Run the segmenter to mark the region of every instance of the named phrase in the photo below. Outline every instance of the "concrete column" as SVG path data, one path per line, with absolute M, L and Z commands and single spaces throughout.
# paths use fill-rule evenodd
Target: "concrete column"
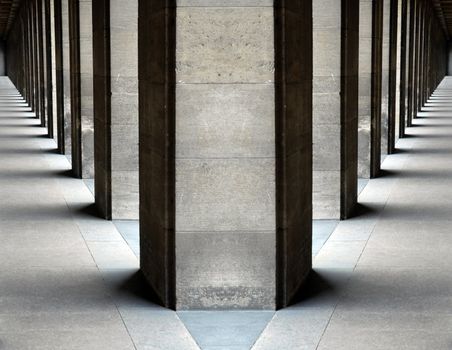
M 53 0 L 54 26 L 53 24 L 54 32 L 54 41 L 55 49 L 54 53 L 55 57 L 55 75 L 54 79 L 55 83 L 55 93 L 54 97 L 55 105 L 54 111 L 57 124 L 57 135 L 58 149 L 60 154 L 66 154 L 66 134 L 65 121 L 64 100 L 65 96 L 64 83 L 64 67 L 63 62 L 64 62 L 63 29 L 62 0 Z
M 399 139 L 405 136 L 406 123 L 407 115 L 407 94 L 406 87 L 407 89 L 408 63 L 407 55 L 408 49 L 408 29 L 409 25 L 408 6 L 408 0 L 401 0 L 400 7 L 401 5 L 400 19 L 400 67 L 399 98 L 399 124 L 396 126 Z
M 422 110 L 423 104 L 423 88 L 424 56 L 425 33 L 425 1 L 422 1 L 421 4 L 420 19 L 421 17 L 420 33 L 419 56 L 419 74 L 418 81 L 419 79 L 418 86 L 418 111 Z
M 401 0 L 391 0 L 390 23 L 390 55 L 389 94 L 389 104 L 388 127 L 388 153 L 391 154 L 395 152 L 395 147 L 396 143 L 399 138 L 399 133 L 395 131 L 399 130 L 400 112 L 400 65 L 401 21 L 400 22 L 401 14 Z
M 139 5 L 140 184 L 141 266 L 145 276 L 164 305 L 180 309 L 193 308 L 274 308 L 288 304 L 311 269 L 311 217 L 310 213 L 311 187 L 311 86 L 312 68 L 311 5 L 309 1 L 290 2 L 278 1 L 275 9 L 272 2 L 253 1 L 253 7 L 219 6 L 209 2 L 185 1 L 177 7 L 167 7 L 158 1 L 140 0 Z
M 46 97 L 47 96 L 46 81 L 47 68 L 46 64 L 45 49 L 45 45 L 43 25 L 44 25 L 43 12 L 43 8 L 44 8 L 42 0 L 37 0 L 36 12 L 37 38 L 38 66 L 39 64 L 39 81 L 38 85 L 39 95 L 39 103 L 41 126 L 45 128 L 47 125 Z
M 75 176 L 83 178 L 94 178 L 94 128 L 93 105 L 93 74 L 92 51 L 92 5 L 91 0 L 69 0 L 70 35 L 71 67 L 71 108 L 72 130 L 72 167 Z
M 371 85 L 372 103 L 371 146 L 371 151 L 370 174 L 371 178 L 377 177 L 381 170 L 381 158 L 382 136 L 381 132 L 382 118 L 382 105 L 383 83 L 383 47 L 384 5 L 384 1 L 373 1 L 373 23 L 372 58 L 372 76 Z
M 6 47 L 4 39 L 0 40 L 0 76 L 5 76 L 6 74 Z
M 389 64 L 390 52 L 390 22 L 391 0 L 383 0 L 383 38 L 382 61 L 382 111 L 381 134 L 382 134 L 381 141 L 381 147 L 382 159 L 388 154 L 388 141 L 389 129 L 388 125 L 389 119 L 389 76 L 390 68 Z
M 53 66 L 54 66 L 53 62 L 54 60 L 52 47 L 53 45 L 52 36 L 53 28 L 51 24 L 52 21 L 51 4 L 50 0 L 43 0 L 43 30 L 45 66 L 46 66 L 45 73 L 46 73 L 45 80 L 45 90 L 46 94 L 45 103 L 45 107 L 46 117 L 48 122 L 47 126 L 49 138 L 54 138 L 57 131 L 54 124 L 53 101 Z
M 381 156 L 381 90 L 382 68 L 382 28 L 383 4 L 381 1 L 369 0 L 360 0 L 360 21 L 359 64 L 359 101 L 358 156 L 358 177 L 369 179 L 376 176 L 380 170 Z
M 274 49 L 274 6 L 259 6 L 259 1 L 255 2 L 256 7 L 240 7 L 229 5 L 214 8 L 207 0 L 200 6 L 189 0 L 186 6 L 178 6 L 176 19 L 177 43 L 176 57 L 175 172 L 175 199 L 176 309 L 219 308 L 275 308 L 276 286 L 276 189 Z
M 371 138 L 372 112 L 372 49 L 373 35 L 372 31 L 373 27 L 373 0 L 360 0 L 360 12 L 359 17 L 360 21 L 359 34 L 359 115 L 358 138 L 358 177 L 368 179 L 371 177 L 370 171 L 371 167 L 371 152 L 372 142 Z
M 33 81 L 34 85 L 33 92 L 33 108 L 35 115 L 37 119 L 41 120 L 40 90 L 40 71 L 38 43 L 38 36 L 37 13 L 37 4 L 36 0 L 32 0 L 32 4 L 30 8 L 31 13 L 30 14 L 32 21 L 32 26 L 33 54 L 33 67 L 34 65 L 33 74 Z
M 409 17 L 409 29 L 408 38 L 409 36 L 407 55 L 408 66 L 407 87 L 406 91 L 407 95 L 407 115 L 406 126 L 411 128 L 414 115 L 414 101 L 415 79 L 415 63 L 416 41 L 416 36 L 417 20 L 416 16 L 417 6 L 417 0 L 409 0 L 408 5 L 409 9 L 408 13 Z
M 290 304 L 294 296 L 303 284 L 311 270 L 312 264 L 312 173 L 313 169 L 312 158 L 312 126 L 313 72 L 312 0 L 295 2 L 287 0 L 275 2 L 275 46 L 276 52 L 275 61 L 276 161 L 276 235 L 277 239 L 276 252 L 276 307 L 284 307 Z
M 416 0 L 416 11 L 415 15 L 416 21 L 415 35 L 414 52 L 414 66 L 413 89 L 413 119 L 417 117 L 418 110 L 418 101 L 419 79 L 419 68 L 420 54 L 419 56 L 420 46 L 421 18 L 420 14 L 421 10 L 421 0 Z
M 96 204 L 104 218 L 112 219 L 138 219 L 139 210 L 138 173 L 138 48 L 137 28 L 138 18 L 138 1 L 129 1 L 125 7 L 123 0 L 107 0 L 97 2 L 93 9 L 94 49 L 94 74 L 95 88 L 94 105 L 95 127 L 95 180 Z
M 314 219 L 346 218 L 350 215 L 357 199 L 358 92 L 359 1 L 349 0 L 322 0 L 313 2 L 314 40 L 314 83 L 313 87 L 314 161 Z
M 29 104 L 33 110 L 33 94 L 32 94 L 34 86 L 33 79 L 34 74 L 33 71 L 33 59 L 34 55 L 33 54 L 32 27 L 32 23 L 30 13 L 30 5 L 27 5 L 24 11 L 24 15 L 27 25 L 27 38 L 28 60 L 29 73 L 28 82 L 28 88 L 29 86 L 27 100 Z M 29 4 L 29 2 L 26 3 Z M 8 66 L 8 60 L 7 63 Z
M 70 64 L 71 60 L 69 27 L 69 0 L 61 0 L 61 25 L 62 39 L 61 37 L 62 45 L 62 71 L 63 87 L 62 91 L 63 97 L 63 117 L 64 139 L 64 154 L 70 157 L 72 156 L 72 120 L 71 113 L 72 109 L 71 102 L 71 71 Z

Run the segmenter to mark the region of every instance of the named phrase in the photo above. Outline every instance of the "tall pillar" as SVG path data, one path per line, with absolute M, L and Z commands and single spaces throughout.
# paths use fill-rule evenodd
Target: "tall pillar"
M 138 42 L 137 34 L 138 16 L 138 0 L 130 0 L 125 7 L 123 0 L 104 0 L 93 3 L 94 57 L 94 70 L 95 92 L 94 100 L 95 144 L 95 190 L 96 204 L 103 217 L 110 219 L 138 219 L 139 210 L 138 175 Z
M 72 130 L 72 165 L 74 176 L 82 178 L 94 178 L 94 128 L 93 105 L 93 73 L 92 50 L 92 5 L 91 0 L 69 0 L 70 35 L 71 67 L 71 108 Z
M 63 117 L 64 139 L 64 154 L 68 156 L 72 156 L 72 119 L 71 115 L 72 111 L 71 100 L 71 70 L 70 66 L 71 60 L 70 41 L 69 8 L 69 0 L 61 0 L 61 31 L 62 35 L 61 39 L 62 43 L 62 75 L 63 87 L 62 91 L 63 97 Z
M 420 44 L 421 22 L 420 14 L 421 12 L 421 0 L 416 0 L 416 16 L 415 14 L 416 22 L 415 34 L 414 53 L 414 61 L 413 94 L 413 119 L 415 119 L 419 110 L 418 105 L 419 76 L 419 65 L 420 57 L 419 53 L 420 49 Z
M 54 32 L 55 52 L 54 50 L 55 60 L 55 93 L 54 97 L 55 101 L 55 117 L 57 124 L 57 134 L 58 150 L 60 154 L 66 154 L 66 138 L 65 117 L 65 105 L 64 107 L 65 100 L 64 77 L 64 64 L 63 25 L 62 0 L 53 0 L 54 25 L 53 26 Z
M 41 126 L 46 128 L 47 124 L 46 97 L 47 93 L 46 84 L 46 75 L 47 70 L 45 52 L 45 44 L 43 25 L 44 25 L 43 12 L 43 8 L 44 8 L 42 0 L 37 0 L 36 12 L 37 38 L 38 66 L 39 64 L 39 81 L 38 85 L 39 95 L 39 105 Z
M 388 127 L 388 153 L 391 154 L 395 152 L 395 145 L 399 138 L 400 112 L 400 78 L 401 38 L 401 20 L 402 0 L 391 0 L 390 23 L 390 55 L 389 94 L 389 104 Z
M 401 138 L 405 137 L 406 122 L 407 116 L 407 94 L 406 87 L 407 89 L 408 63 L 407 55 L 408 49 L 408 29 L 409 25 L 408 6 L 408 0 L 401 0 L 400 7 L 401 7 L 400 14 L 400 57 L 399 59 L 400 65 L 399 100 L 399 122 L 397 128 L 398 137 Z
M 53 62 L 52 47 L 53 43 L 52 36 L 53 29 L 51 25 L 51 0 L 43 0 L 43 32 L 44 36 L 43 40 L 44 44 L 45 70 L 45 90 L 46 94 L 45 103 L 45 110 L 48 123 L 47 125 L 48 133 L 49 138 L 54 138 L 54 136 L 57 131 L 55 128 L 53 115 Z
M 425 0 L 422 0 L 421 3 L 420 17 L 421 21 L 420 29 L 419 54 L 418 89 L 417 95 L 418 111 L 422 110 L 423 104 L 423 88 L 424 56 L 425 34 L 425 6 L 426 8 Z
M 358 138 L 358 177 L 368 179 L 372 176 L 370 174 L 371 162 L 371 151 L 372 143 L 371 139 L 372 109 L 372 54 L 373 4 L 373 0 L 360 0 L 360 12 L 359 17 L 360 21 L 359 34 L 359 115 Z
M 360 37 L 359 48 L 359 106 L 358 151 L 358 176 L 365 179 L 376 177 L 380 169 L 381 159 L 381 100 L 382 58 L 382 51 L 383 5 L 382 1 L 368 0 L 360 0 L 360 28 L 359 33 Z
M 30 8 L 30 15 L 32 22 L 32 30 L 33 52 L 33 67 L 34 65 L 33 74 L 33 85 L 34 83 L 33 92 L 33 108 L 35 115 L 37 119 L 42 120 L 41 115 L 40 92 L 40 70 L 41 68 L 39 62 L 38 36 L 37 13 L 37 0 L 32 0 Z
M 409 37 L 407 54 L 408 68 L 407 87 L 406 91 L 407 97 L 407 115 L 406 126 L 411 128 L 415 110 L 414 107 L 414 102 L 415 78 L 415 64 L 416 36 L 417 20 L 416 16 L 417 6 L 417 0 L 409 0 L 409 9 L 408 13 L 409 17 L 409 30 L 408 37 Z
M 274 8 L 270 3 L 253 7 L 221 6 L 191 6 L 153 0 L 139 0 L 140 180 L 141 269 L 164 305 L 180 309 L 195 308 L 273 308 L 288 305 L 311 269 L 311 128 L 312 70 L 311 1 L 277 1 Z
M 358 86 L 359 0 L 322 0 L 313 2 L 314 40 L 314 74 L 313 97 L 314 169 L 314 218 L 321 219 L 339 218 L 343 219 L 349 217 L 357 201 L 358 105 Z

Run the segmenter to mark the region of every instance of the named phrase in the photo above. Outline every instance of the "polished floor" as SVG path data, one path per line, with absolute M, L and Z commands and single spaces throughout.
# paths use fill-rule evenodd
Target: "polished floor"
M 6 77 L 0 80 L 0 349 L 15 350 L 106 350 L 151 349 L 256 350 L 327 349 L 332 350 L 399 349 L 452 349 L 452 78 L 446 78 L 407 133 L 408 137 L 398 142 L 398 153 L 385 158 L 383 176 L 370 181 L 361 193 L 359 216 L 347 221 L 318 223 L 320 238 L 316 240 L 315 273 L 312 278 L 311 287 L 294 306 L 276 313 L 270 311 L 226 312 L 174 312 L 163 309 L 148 299 L 138 270 L 137 243 L 131 223 L 102 221 L 93 215 L 93 195 L 84 182 L 70 177 L 68 158 L 55 153 L 55 142 L 45 137 L 45 131 Z

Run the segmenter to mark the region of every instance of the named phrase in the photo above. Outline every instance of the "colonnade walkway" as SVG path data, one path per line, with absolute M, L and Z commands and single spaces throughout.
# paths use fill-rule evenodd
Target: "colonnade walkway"
M 397 154 L 386 157 L 382 176 L 369 182 L 360 195 L 360 208 L 358 217 L 340 223 L 315 257 L 315 269 L 309 289 L 296 305 L 281 311 L 193 312 L 173 312 L 157 306 L 148 300 L 138 270 L 138 259 L 111 222 L 101 220 L 92 215 L 93 197 L 83 181 L 71 178 L 67 157 L 56 154 L 54 141 L 47 138 L 44 129 L 7 78 L 0 78 L 0 349 L 17 350 L 38 349 L 91 350 L 166 349 L 188 350 L 195 349 L 219 350 L 266 349 L 347 349 L 450 349 L 452 345 L 452 176 L 452 78 L 446 78 L 408 131 L 408 137 L 399 141 Z

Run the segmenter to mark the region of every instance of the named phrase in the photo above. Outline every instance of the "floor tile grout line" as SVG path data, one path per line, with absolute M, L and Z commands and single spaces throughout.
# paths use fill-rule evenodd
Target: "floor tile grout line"
M 273 316 L 269 322 L 267 324 L 262 331 L 255 340 L 250 348 L 250 350 L 253 350 L 255 346 L 256 346 L 258 341 L 259 341 L 261 337 L 264 333 L 269 327 L 272 322 L 276 319 L 277 315 L 277 311 L 275 311 Z

